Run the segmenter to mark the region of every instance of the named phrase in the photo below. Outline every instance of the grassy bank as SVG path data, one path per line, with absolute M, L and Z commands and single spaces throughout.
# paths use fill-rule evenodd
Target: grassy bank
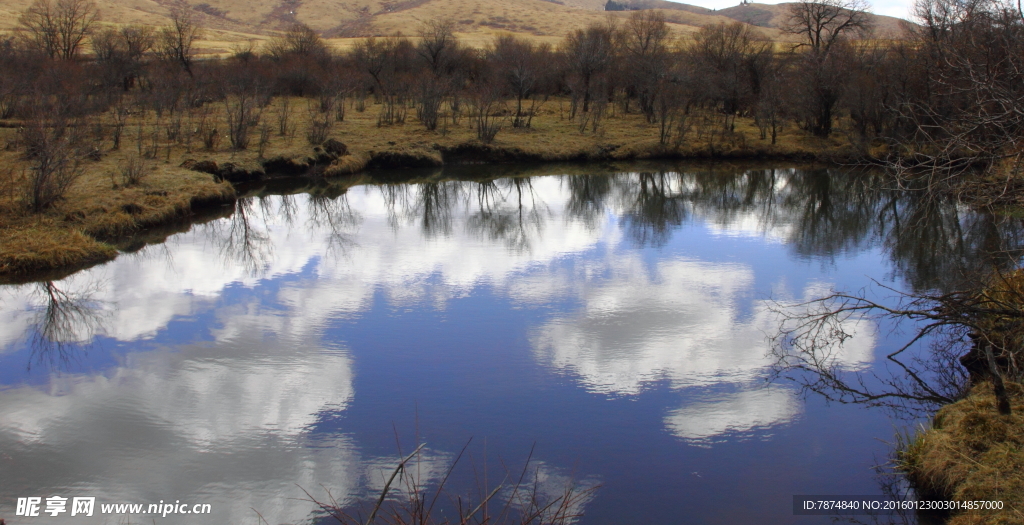
M 955 501 L 1001 501 L 1003 509 L 981 509 L 952 512 L 951 525 L 1024 523 L 1024 394 L 1019 365 L 1024 357 L 1022 342 L 1024 338 L 1024 271 L 1018 270 L 994 276 L 988 285 L 973 293 L 963 304 L 972 308 L 961 308 L 957 321 L 970 327 L 971 347 L 969 352 L 958 359 L 970 375 L 970 389 L 964 398 L 940 409 L 935 415 L 930 429 L 920 433 L 899 452 L 898 459 L 909 480 L 918 490 L 922 499 L 944 498 Z M 951 311 L 957 311 L 956 303 L 945 303 Z
M 209 176 L 165 163 L 154 163 L 146 169 L 150 170 L 142 183 L 131 187 L 115 187 L 109 174 L 118 170 L 116 157 L 87 162 L 85 174 L 76 181 L 65 197 L 43 213 L 30 213 L 18 197 L 26 175 L 26 169 L 18 159 L 9 154 L 3 160 L 7 165 L 5 196 L 0 213 L 0 282 L 14 282 L 38 278 L 57 278 L 82 268 L 114 258 L 120 250 L 130 249 L 136 237 L 147 229 L 170 224 L 193 216 L 200 211 L 234 202 L 234 190 L 229 184 L 216 182 Z
M 0 155 L 0 282 L 24 280 L 45 272 L 66 272 L 111 259 L 141 231 L 190 216 L 201 209 L 233 202 L 235 189 L 221 178 L 234 182 L 315 172 L 322 176 L 343 176 L 377 168 L 427 167 L 466 163 L 616 161 L 639 159 L 747 159 L 830 160 L 855 158 L 858 151 L 841 132 L 826 140 L 817 138 L 791 125 L 781 131 L 776 145 L 761 137 L 752 119 L 737 118 L 733 132 L 722 132 L 718 116 L 696 115 L 684 138 L 671 144 L 660 144 L 658 124 L 648 124 L 641 115 L 621 112 L 611 105 L 598 126 L 580 130 L 579 122 L 568 120 L 568 100 L 551 100 L 539 106 L 530 128 L 514 128 L 506 124 L 491 143 L 480 142 L 468 116 L 441 124 L 438 130 L 428 131 L 415 119 L 412 107 L 404 124 L 377 126 L 379 107 L 368 100 L 362 112 L 358 101 L 347 102 L 343 121 L 332 118 L 327 136 L 346 145 L 345 152 L 329 152 L 311 145 L 307 135 L 313 119 L 323 119 L 306 99 L 276 100 L 261 111 L 261 125 L 251 127 L 248 149 L 231 148 L 223 102 L 161 115 L 136 111 L 120 127 L 120 145 L 115 150 L 113 140 L 118 128 L 112 114 L 98 116 L 82 125 L 94 147 L 91 157 L 83 160 L 84 173 L 57 203 L 41 213 L 30 213 L 23 197 L 31 167 L 19 143 L 19 122 L 5 121 L 0 136 L 9 145 Z M 131 159 L 142 159 L 141 181 L 126 185 L 119 174 Z
M 999 415 L 991 383 L 979 383 L 967 398 L 942 408 L 935 416 L 931 428 L 917 436 L 901 454 L 903 467 L 911 481 L 921 493 L 921 499 L 946 498 L 957 501 L 1003 501 L 1003 510 L 970 510 L 954 513 L 949 525 L 1004 525 L 1024 523 L 1024 388 L 1018 384 L 1006 384 L 1012 400 L 1012 415 Z

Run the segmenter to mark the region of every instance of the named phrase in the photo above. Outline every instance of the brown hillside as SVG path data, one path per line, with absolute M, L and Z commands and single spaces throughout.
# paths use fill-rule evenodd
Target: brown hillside
M 780 28 L 784 23 L 788 15 L 790 3 L 774 4 L 761 4 L 754 3 L 745 5 L 739 5 L 715 11 L 715 13 L 738 21 L 765 28 Z M 903 25 L 907 22 L 898 18 L 888 16 L 871 14 L 870 16 L 875 35 L 882 37 L 893 37 L 903 33 Z
M 206 29 L 200 52 L 210 54 L 223 54 L 247 40 L 263 41 L 296 21 L 308 24 L 340 47 L 347 47 L 353 38 L 400 33 L 414 36 L 425 21 L 447 17 L 457 22 L 457 32 L 469 45 L 484 46 L 498 33 L 515 33 L 554 43 L 570 31 L 609 18 L 624 19 L 630 10 L 655 8 L 663 12 L 674 34 L 685 35 L 706 24 L 738 20 L 760 26 L 765 36 L 774 40 L 788 40 L 777 28 L 784 16 L 786 4 L 775 5 L 753 4 L 716 11 L 662 0 L 613 0 L 618 11 L 605 11 L 608 0 L 192 0 L 189 4 L 200 24 Z M 170 8 L 178 4 L 177 0 L 96 0 L 103 23 L 121 24 L 138 23 L 157 26 L 167 23 Z M 0 31 L 11 31 L 17 26 L 18 17 L 33 0 L 0 0 Z M 875 16 L 881 34 L 898 30 L 898 19 Z

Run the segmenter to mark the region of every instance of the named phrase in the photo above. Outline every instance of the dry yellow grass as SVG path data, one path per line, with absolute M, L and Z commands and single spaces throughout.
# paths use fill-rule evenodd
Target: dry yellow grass
M 957 501 L 1003 501 L 1003 510 L 971 510 L 955 513 L 949 525 L 1007 525 L 1024 523 L 1024 389 L 1018 384 L 1007 384 L 1012 400 L 1013 415 L 1003 416 L 997 412 L 995 396 L 991 384 L 983 383 L 975 386 L 969 397 L 942 409 L 936 415 L 931 429 L 919 435 L 903 454 L 904 467 L 915 484 L 937 495 Z
M 7 184 L 0 203 L 0 281 L 19 280 L 29 275 L 50 272 L 66 272 L 113 258 L 117 253 L 115 246 L 144 229 L 187 217 L 202 208 L 231 202 L 235 193 L 229 184 L 214 182 L 211 176 L 187 170 L 164 160 L 152 160 L 147 167 L 148 172 L 141 185 L 115 188 L 110 174 L 117 172 L 119 163 L 127 153 L 123 150 L 109 154 L 99 161 L 85 160 L 85 171 L 62 199 L 44 213 L 31 214 L 21 199 L 19 188 L 23 187 L 27 164 L 16 153 L 6 152 L 0 160 L 15 176 Z M 10 135 L 14 130 L 4 129 Z

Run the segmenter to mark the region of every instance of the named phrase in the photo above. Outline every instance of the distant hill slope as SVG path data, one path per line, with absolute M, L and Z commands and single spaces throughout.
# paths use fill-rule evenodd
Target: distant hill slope
M 306 23 L 329 38 L 341 40 L 376 35 L 389 35 L 398 32 L 414 36 L 425 20 L 449 18 L 456 22 L 458 34 L 473 45 L 484 45 L 497 33 L 517 33 L 533 38 L 555 42 L 571 30 L 605 20 L 608 16 L 623 19 L 629 15 L 628 10 L 657 9 L 664 13 L 674 34 L 681 35 L 689 33 L 706 24 L 737 20 L 759 26 L 766 37 L 776 40 L 788 40 L 778 29 L 788 5 L 749 4 L 716 11 L 662 0 L 507 0 L 189 0 L 188 4 L 206 31 L 202 51 L 209 53 L 225 53 L 240 42 L 266 39 L 296 21 Z M 170 10 L 180 0 L 96 0 L 103 23 L 162 25 L 167 23 Z M 19 14 L 30 5 L 32 0 L 0 0 L 0 30 L 11 30 L 16 27 Z M 898 29 L 898 18 L 875 16 L 879 28 Z
M 753 4 L 741 5 L 715 11 L 715 14 L 722 15 L 742 22 L 761 27 L 772 28 L 780 28 L 787 18 L 791 3 L 774 4 Z M 896 36 L 903 33 L 903 25 L 908 22 L 898 18 L 882 15 L 870 14 L 870 20 L 875 34 L 879 36 Z
M 623 10 L 660 9 L 721 16 L 763 28 L 780 29 L 787 18 L 789 9 L 792 3 L 770 4 L 762 4 L 754 3 L 738 5 L 724 9 L 713 10 L 701 7 L 662 0 L 606 0 L 605 9 L 612 10 Z M 901 34 L 905 21 L 898 18 L 888 16 L 871 14 L 870 18 L 876 34 L 882 36 L 892 36 Z M 576 0 L 582 2 L 593 2 L 599 0 Z

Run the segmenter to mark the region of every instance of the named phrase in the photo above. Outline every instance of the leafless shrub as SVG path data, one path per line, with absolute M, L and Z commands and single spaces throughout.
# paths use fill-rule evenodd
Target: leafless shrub
M 144 159 L 136 155 L 132 154 L 118 163 L 118 169 L 115 176 L 112 176 L 115 180 L 114 186 L 117 188 L 119 180 L 121 187 L 129 187 L 139 185 L 147 173 L 147 166 Z
M 329 113 L 320 112 L 316 104 L 311 101 L 308 105 L 309 123 L 306 136 L 308 142 L 312 145 L 318 145 L 323 143 L 329 136 L 333 123 L 333 116 Z
M 150 131 L 148 136 L 149 140 L 144 152 L 143 155 L 148 158 L 156 158 L 159 152 L 160 146 L 160 131 L 159 120 Z
M 692 126 L 692 122 L 690 118 L 690 101 L 685 93 L 685 88 L 677 84 L 670 84 L 660 88 L 657 92 L 654 102 L 655 115 L 659 124 L 659 142 L 663 145 L 673 143 L 677 146 L 684 141 L 686 135 Z
M 258 154 L 259 158 L 264 158 L 264 154 L 267 146 L 269 142 L 271 133 L 271 128 L 269 123 L 265 122 L 260 126 L 260 132 L 258 146 Z
M 145 119 L 139 119 L 136 124 L 135 140 L 136 144 L 136 152 L 139 156 L 143 154 L 144 144 L 144 131 Z
M 441 107 L 443 100 L 442 93 L 438 90 L 431 86 L 422 86 L 419 99 L 417 106 L 417 118 L 426 129 L 432 131 L 437 129 L 439 121 Z
M 182 124 L 182 117 L 180 113 L 176 113 L 170 117 L 164 127 L 165 134 L 168 141 L 177 142 L 179 138 Z
M 497 102 L 493 100 L 483 99 L 477 99 L 474 104 L 473 123 L 478 139 L 486 143 L 492 142 L 497 134 L 501 129 L 504 121 L 504 117 L 495 115 L 495 111 L 497 107 Z
M 129 113 L 127 106 L 122 99 L 115 105 L 111 113 L 112 114 L 113 124 L 111 135 L 113 144 L 111 149 L 119 149 L 125 125 L 127 124 Z
M 286 96 L 281 98 L 281 103 L 279 106 L 277 117 L 278 131 L 279 135 L 283 136 L 290 135 L 293 131 L 293 127 L 290 122 L 291 112 L 291 105 L 289 97 Z
M 582 134 L 586 133 L 589 126 L 591 133 L 597 133 L 600 124 L 608 105 L 607 100 L 602 98 L 591 101 L 589 110 L 577 113 L 577 125 L 578 131 Z
M 470 91 L 470 96 L 472 105 L 471 124 L 476 131 L 478 139 L 486 143 L 491 143 L 504 124 L 506 118 L 502 111 L 503 93 L 503 86 L 494 80 L 494 70 L 482 75 Z
M 72 185 L 84 172 L 81 163 L 83 155 L 79 148 L 78 139 L 75 135 L 77 128 L 60 108 L 37 109 L 22 131 L 22 140 L 26 147 L 26 155 L 31 163 L 28 180 L 25 189 L 25 201 L 34 212 L 42 212 L 64 196 Z
M 239 94 L 233 97 L 225 98 L 225 107 L 229 138 L 232 148 L 242 151 L 248 147 L 250 130 L 257 125 L 261 117 L 261 111 L 255 98 L 246 94 Z
M 335 120 L 342 123 L 345 119 L 346 109 L 346 98 L 349 90 L 347 88 L 343 89 L 338 87 L 333 88 L 334 93 L 334 108 Z
M 205 149 L 209 151 L 215 150 L 219 144 L 220 140 L 219 132 L 216 126 L 204 122 L 200 127 L 199 133 Z
M 7 202 L 12 209 L 15 205 L 15 200 L 20 196 L 22 184 L 21 178 L 17 173 L 15 169 L 11 167 L 0 169 L 0 197 Z
M 323 89 L 317 98 L 318 104 L 318 110 L 322 113 L 330 113 L 334 111 L 337 100 L 334 94 Z

